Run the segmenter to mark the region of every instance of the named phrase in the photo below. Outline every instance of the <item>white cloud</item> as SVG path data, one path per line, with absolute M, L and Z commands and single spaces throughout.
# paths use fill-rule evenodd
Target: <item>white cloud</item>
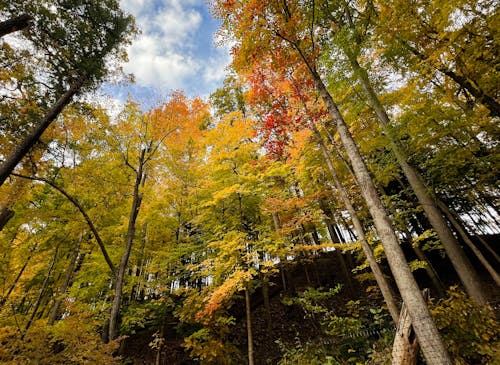
M 129 61 L 124 67 L 125 72 L 134 74 L 137 85 L 142 87 L 155 88 L 161 90 L 184 89 L 189 93 L 195 89 L 199 92 L 206 93 L 205 87 L 216 87 L 224 77 L 224 68 L 229 62 L 228 50 L 222 48 L 204 55 L 200 54 L 203 45 L 206 50 L 209 40 L 202 45 L 196 43 L 202 38 L 210 38 L 210 35 L 200 37 L 200 32 L 205 32 L 204 23 L 205 19 L 201 7 L 206 5 L 204 0 L 121 0 L 122 8 L 134 16 L 138 27 L 142 33 L 137 37 L 129 48 Z

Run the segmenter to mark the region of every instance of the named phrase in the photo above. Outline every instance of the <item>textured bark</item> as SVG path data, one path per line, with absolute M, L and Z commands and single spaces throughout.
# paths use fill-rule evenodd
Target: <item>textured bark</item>
M 79 77 L 70 87 L 55 103 L 49 110 L 42 119 L 29 134 L 29 135 L 25 137 L 12 154 L 8 156 L 4 162 L 0 167 L 0 186 L 2 185 L 17 165 L 22 159 L 31 149 L 50 125 L 58 116 L 64 108 L 64 107 L 70 103 L 74 95 L 77 94 L 83 85 L 86 79 L 85 77 Z
M 329 114 L 335 124 L 342 143 L 350 161 L 363 197 L 366 202 L 384 249 L 390 267 L 403 300 L 407 306 L 416 333 L 419 339 L 427 363 L 431 365 L 438 364 L 452 364 L 449 356 L 416 282 L 408 266 L 407 262 L 394 231 L 390 220 L 385 210 L 366 166 L 347 126 L 335 103 L 315 69 L 311 67 L 301 50 L 297 47 L 310 71 L 318 91 L 327 108 Z
M 136 227 L 136 222 L 142 200 L 140 189 L 145 180 L 145 175 L 143 170 L 146 150 L 143 149 L 140 156 L 134 186 L 132 206 L 130 212 L 127 230 L 125 250 L 121 258 L 117 273 L 115 279 L 115 288 L 113 301 L 111 309 L 109 324 L 109 339 L 113 340 L 117 337 L 118 329 L 118 320 L 123 292 L 123 288 L 125 272 L 127 267 L 135 235 Z
M 250 365 L 254 365 L 253 342 L 253 337 L 251 317 L 251 309 L 250 296 L 248 288 L 248 286 L 245 290 L 245 298 L 246 320 L 247 331 L 248 353 L 248 364 Z
M 376 260 L 365 236 L 363 227 L 353 206 L 348 195 L 337 174 L 328 151 L 318 130 L 312 122 L 310 126 L 314 133 L 323 155 L 340 199 L 347 210 L 350 216 L 362 248 L 371 269 L 374 274 L 377 283 L 382 293 L 384 299 L 394 323 L 397 323 L 399 316 L 399 312 L 394 295 Z
M 418 361 L 418 355 L 420 347 L 417 339 L 414 335 L 410 317 L 406 306 L 404 303 L 403 305 L 393 345 L 392 356 L 392 365 L 416 365 Z M 424 289 L 424 296 L 428 299 L 428 291 Z
M 13 18 L 0 22 L 0 37 L 4 36 L 11 33 L 22 30 L 30 26 L 32 18 L 29 14 L 23 14 Z
M 396 140 L 389 137 L 390 145 L 403 172 L 411 186 L 430 223 L 437 234 L 447 254 L 469 295 L 480 304 L 484 304 L 487 300 L 479 276 L 473 267 L 459 243 L 453 234 L 437 205 L 436 200 L 430 195 L 429 190 L 426 186 L 422 177 L 419 173 L 416 168 L 408 163 L 408 157 L 403 149 Z M 360 66 L 355 56 L 346 49 L 346 53 L 363 89 L 368 102 L 376 114 L 382 129 L 384 129 L 391 123 L 388 115 L 373 89 L 366 70 Z

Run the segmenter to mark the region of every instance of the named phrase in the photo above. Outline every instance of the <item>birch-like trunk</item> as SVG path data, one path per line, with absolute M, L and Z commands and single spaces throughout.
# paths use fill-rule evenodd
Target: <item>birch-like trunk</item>
M 403 149 L 394 139 L 389 136 L 390 146 L 403 172 L 411 186 L 430 223 L 437 234 L 447 254 L 469 295 L 480 304 L 484 304 L 487 300 L 479 277 L 456 238 L 453 234 L 437 205 L 436 199 L 432 197 L 421 176 L 415 167 L 408 162 L 408 157 Z M 384 129 L 389 126 L 390 120 L 386 111 L 377 96 L 372 86 L 367 73 L 365 69 L 360 66 L 355 56 L 351 52 L 346 51 L 353 69 L 359 80 L 368 102 L 376 114 L 382 129 Z
M 317 72 L 308 64 L 309 68 L 317 89 L 327 108 L 329 114 L 335 124 L 340 138 L 351 164 L 363 197 L 366 202 L 384 249 L 390 267 L 404 302 L 407 306 L 416 333 L 419 339 L 424 356 L 428 364 L 433 365 L 451 364 L 451 360 L 443 343 L 436 326 L 431 316 L 424 299 L 412 274 L 388 216 L 369 173 L 368 169 L 340 112 Z M 304 58 L 305 63 L 308 60 Z

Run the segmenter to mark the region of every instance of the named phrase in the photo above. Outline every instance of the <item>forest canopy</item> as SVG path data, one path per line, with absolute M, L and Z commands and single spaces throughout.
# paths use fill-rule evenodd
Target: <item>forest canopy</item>
M 117 111 L 96 95 L 102 84 L 130 78 L 121 70 L 128 46 L 139 30 L 117 0 L 0 1 L 0 363 L 9 364 L 373 364 L 493 364 L 500 356 L 499 297 L 500 177 L 500 78 L 499 49 L 500 9 L 494 0 L 423 1 L 333 0 L 209 0 L 210 13 L 219 21 L 221 41 L 231 46 L 231 62 L 223 83 L 207 97 L 191 96 L 180 90 L 170 92 L 151 108 L 130 96 Z

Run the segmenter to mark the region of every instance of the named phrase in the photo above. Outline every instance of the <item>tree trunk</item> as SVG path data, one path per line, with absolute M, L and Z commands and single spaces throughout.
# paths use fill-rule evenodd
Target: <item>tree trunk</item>
M 329 152 L 324 144 L 322 137 L 316 126 L 312 123 L 310 123 L 310 127 L 314 133 L 330 173 L 333 179 L 334 184 L 341 201 L 347 210 L 350 216 L 365 255 L 376 280 L 394 323 L 397 323 L 399 316 L 399 312 L 394 295 L 375 258 L 366 238 L 363 227 L 346 191 L 338 176 L 330 156 Z
M 438 276 L 433 266 L 423 251 L 417 246 L 412 245 L 413 250 L 418 258 L 420 260 L 426 262 L 425 269 L 436 291 L 438 296 L 442 298 L 445 297 L 446 293 L 444 286 Z
M 332 243 L 340 243 L 340 239 L 334 229 L 332 223 L 332 214 L 330 209 L 321 198 L 318 200 L 320 208 L 323 212 L 327 218 L 323 220 L 326 226 Z M 339 263 L 341 270 L 342 274 L 347 285 L 348 291 L 352 294 L 354 294 L 354 285 L 351 273 L 340 249 L 335 248 L 335 255 Z
M 465 253 L 450 229 L 440 211 L 435 200 L 430 195 L 422 177 L 416 169 L 416 168 L 408 163 L 408 158 L 402 147 L 393 138 L 389 137 L 391 148 L 403 172 L 411 186 L 431 225 L 438 235 L 445 250 L 469 295 L 480 304 L 484 304 L 487 300 L 479 276 L 468 259 Z M 376 114 L 382 128 L 384 129 L 389 126 L 390 120 L 385 109 L 382 105 L 373 89 L 366 70 L 360 66 L 354 54 L 347 50 L 345 51 L 366 95 L 368 102 Z
M 445 66 L 441 65 L 439 66 L 434 66 L 435 69 L 452 79 L 456 83 L 462 88 L 466 90 L 473 96 L 490 111 L 491 116 L 500 117 L 500 104 L 496 101 L 494 97 L 486 94 L 480 89 L 474 86 L 466 77 L 459 75 Z M 423 54 L 415 48 L 411 46 L 408 42 L 404 41 L 403 40 L 403 44 L 416 56 L 423 61 L 427 61 L 428 57 Z
M 139 188 L 144 184 L 145 176 L 143 170 L 146 150 L 143 149 L 140 156 L 138 169 L 136 172 L 132 205 L 129 218 L 126 240 L 126 247 L 121 259 L 117 274 L 115 280 L 115 291 L 110 315 L 109 328 L 109 339 L 113 340 L 117 337 L 118 329 L 118 319 L 120 310 L 123 291 L 124 277 L 131 251 L 133 242 L 135 237 L 136 221 L 142 200 L 142 196 Z
M 486 269 L 497 285 L 500 286 L 500 276 L 497 272 L 484 256 L 482 253 L 472 241 L 467 233 L 464 228 L 456 218 L 450 210 L 443 202 L 439 201 L 439 206 L 447 216 L 448 219 L 456 230 L 463 240 L 472 251 Z
M 76 80 L 64 94 L 60 96 L 60 97 L 30 133 L 18 146 L 13 153 L 8 156 L 0 168 L 0 187 L 4 183 L 7 178 L 22 159 L 30 150 L 50 125 L 58 116 L 64 108 L 64 107 L 70 103 L 74 95 L 77 94 L 83 85 L 86 79 L 85 77 L 81 76 Z
M 14 289 L 25 270 L 28 264 L 32 257 L 32 253 L 30 253 L 26 260 L 21 269 L 18 273 L 14 281 L 9 288 L 8 292 L 6 294 L 0 301 L 0 310 L 3 306 L 7 301 Z
M 409 313 L 413 321 L 413 325 L 419 339 L 426 360 L 430 365 L 439 364 L 452 364 L 449 356 L 416 282 L 409 268 L 390 221 L 376 190 L 364 161 L 344 120 L 331 96 L 328 92 L 318 73 L 308 64 L 317 89 L 325 104 L 330 116 L 335 124 L 342 143 L 345 149 L 356 177 L 357 182 L 371 215 L 383 246 L 390 267 L 402 297 L 408 308 Z M 304 62 L 308 60 L 303 56 Z
M 49 317 L 48 323 L 51 327 L 55 322 L 59 314 L 59 309 L 63 301 L 63 297 L 66 293 L 70 285 L 73 275 L 83 239 L 83 232 L 76 246 L 71 259 L 66 270 L 66 274 L 63 282 L 59 290 L 55 301 Z
M 23 14 L 13 18 L 0 22 L 0 37 L 4 36 L 11 33 L 22 30 L 30 26 L 32 18 L 29 14 Z
M 250 295 L 248 287 L 245 290 L 245 297 L 246 319 L 247 330 L 248 352 L 248 364 L 250 365 L 254 365 L 253 341 L 252 325 L 251 318 L 251 310 Z
M 44 280 L 37 299 L 34 306 L 32 313 L 26 324 L 24 329 L 21 335 L 21 340 L 23 340 L 34 319 L 36 315 L 46 290 L 50 276 L 57 260 L 57 257 L 59 249 L 59 245 L 57 245 L 55 249 L 53 257 L 48 271 Z
M 262 292 L 264 304 L 265 317 L 266 321 L 266 327 L 268 332 L 270 333 L 272 329 L 272 324 L 271 311 L 269 293 L 269 279 L 266 273 L 262 274 Z
M 4 227 L 14 215 L 14 211 L 7 207 L 3 206 L 1 207 L 0 208 L 0 230 L 1 232 Z
M 393 345 L 392 356 L 392 365 L 416 365 L 418 361 L 418 355 L 420 347 L 417 339 L 414 334 L 410 317 L 406 306 L 404 303 L 403 305 Z M 428 299 L 428 292 L 424 289 L 424 296 Z

